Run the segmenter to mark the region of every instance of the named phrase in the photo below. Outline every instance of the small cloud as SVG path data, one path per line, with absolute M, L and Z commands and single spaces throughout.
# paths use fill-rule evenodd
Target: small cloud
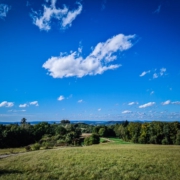
M 72 98 L 73 95 L 71 93 L 68 98 L 67 96 L 67 100 L 68 99 Z
M 81 13 L 82 9 L 82 5 L 80 3 L 76 3 L 79 5 L 77 9 L 73 11 L 71 11 L 64 5 L 63 9 L 57 8 L 56 9 L 56 4 L 55 6 L 57 0 L 51 0 L 51 4 L 49 6 L 47 5 L 43 5 L 44 9 L 43 14 L 40 12 L 32 11 L 32 12 L 31 16 L 33 20 L 33 24 L 34 24 L 39 27 L 40 31 L 41 30 L 49 31 L 51 28 L 51 23 L 52 19 L 56 19 L 56 20 L 60 21 L 60 23 L 63 29 L 71 26 L 72 25 L 72 21 Z M 46 3 L 50 2 L 46 0 Z
M 154 14 L 159 14 L 161 9 L 161 5 L 159 5 L 157 9 L 152 13 Z
M 180 101 L 174 101 L 176 102 L 172 102 L 172 104 L 180 105 Z
M 156 73 L 153 74 L 153 79 L 158 78 L 158 74 Z
M 161 103 L 163 105 L 168 105 L 172 102 L 169 100 L 166 101 Z
M 151 91 L 150 95 L 154 94 L 154 91 Z
M 160 71 L 160 76 L 163 76 L 166 71 L 166 68 L 161 68 Z
M 154 102 L 150 102 L 139 106 L 139 108 L 144 108 L 152 106 L 156 103 Z
M 28 7 L 31 5 L 28 0 L 26 3 L 27 8 Z
M 24 108 L 28 106 L 28 104 L 20 104 L 19 106 L 20 108 Z
M 15 105 L 13 104 L 15 103 L 11 102 L 4 101 L 0 103 L 0 107 L 11 107 Z
M 145 71 L 143 72 L 138 76 L 142 77 L 151 72 L 150 71 L 149 69 L 148 71 Z
M 6 17 L 8 12 L 11 8 L 11 7 L 6 4 L 0 4 L 0 18 L 3 19 Z
M 123 111 L 122 110 L 122 114 L 128 114 L 132 112 L 128 110 L 127 110 Z
M 101 111 L 101 108 L 99 108 L 98 111 Z
M 79 78 L 84 76 L 101 74 L 108 70 L 113 70 L 118 68 L 122 65 L 118 64 L 107 64 L 109 63 L 113 61 L 114 61 L 116 56 L 114 54 L 118 52 L 119 51 L 124 51 L 130 49 L 133 45 L 131 41 L 131 40 L 135 38 L 135 35 L 132 35 L 126 36 L 122 34 L 119 34 L 109 39 L 105 42 L 101 42 L 97 44 L 93 51 L 85 58 L 84 58 L 77 52 L 76 51 L 69 54 L 65 53 L 60 53 L 60 57 L 52 57 L 46 61 L 43 65 L 43 68 L 47 69 L 49 71 L 49 75 L 53 77 L 54 78 L 58 78 L 71 77 L 75 76 Z
M 34 101 L 32 102 L 28 103 L 31 105 L 39 106 L 38 101 Z
M 61 101 L 65 99 L 63 95 L 60 95 L 58 99 L 60 101 Z
M 106 7 L 107 0 L 103 0 L 101 6 L 101 10 L 103 11 Z
M 78 100 L 78 103 L 82 103 L 83 102 L 82 98 L 81 100 Z
M 138 104 L 138 102 L 131 102 L 127 104 L 131 106 L 132 105 Z
M 22 112 L 26 112 L 26 110 L 21 110 Z
M 66 16 L 67 17 L 62 18 L 62 27 L 65 28 L 70 27 L 72 25 L 72 21 L 75 20 L 75 19 L 77 16 L 78 15 L 81 13 L 82 9 L 82 5 L 79 3 L 78 2 L 79 6 L 78 9 L 77 9 L 73 11 L 69 11 Z

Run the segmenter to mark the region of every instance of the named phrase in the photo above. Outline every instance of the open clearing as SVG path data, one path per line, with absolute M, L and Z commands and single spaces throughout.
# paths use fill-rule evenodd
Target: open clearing
M 180 170 L 179 172 L 180 164 L 180 146 L 146 145 L 124 144 L 119 144 L 111 142 L 103 144 L 86 147 L 79 147 L 55 149 L 34 151 L 5 158 L 0 160 L 0 179 L 4 180 L 9 179 L 24 179 L 22 180 L 31 179 L 60 179 L 64 180 L 68 179 L 77 180 L 99 179 L 106 180 L 135 179 L 174 179 L 172 180 L 180 179 Z

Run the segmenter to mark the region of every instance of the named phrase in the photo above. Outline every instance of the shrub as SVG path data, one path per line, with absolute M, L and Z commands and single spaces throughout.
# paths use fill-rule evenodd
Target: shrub
M 32 150 L 30 146 L 29 145 L 25 147 L 26 152 L 27 151 L 31 151 Z
M 100 143 L 100 140 L 99 135 L 95 134 L 93 134 L 90 136 L 85 138 L 84 141 L 84 145 L 89 146 L 87 145 L 98 144 Z
M 32 145 L 32 150 L 39 150 L 41 146 L 39 143 L 34 143 L 36 144 Z

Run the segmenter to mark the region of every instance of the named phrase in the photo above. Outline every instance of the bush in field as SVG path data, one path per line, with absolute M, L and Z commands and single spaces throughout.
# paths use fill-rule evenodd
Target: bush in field
M 36 144 L 32 145 L 32 150 L 39 150 L 41 146 L 39 143 L 34 143 Z
M 87 145 L 98 144 L 100 143 L 100 140 L 99 135 L 95 134 L 93 134 L 90 136 L 85 138 L 84 141 L 84 145 L 89 146 Z
M 27 151 L 31 151 L 31 149 L 32 151 L 31 146 L 29 146 L 29 145 L 25 147 L 26 152 Z

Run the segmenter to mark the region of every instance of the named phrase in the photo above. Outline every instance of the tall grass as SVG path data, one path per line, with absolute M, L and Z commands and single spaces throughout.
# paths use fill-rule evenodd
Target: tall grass
M 141 179 L 151 180 L 164 179 L 174 179 L 172 180 L 180 179 L 180 173 L 179 169 L 180 165 L 180 146 L 147 145 L 122 144 L 110 143 L 104 144 L 85 147 L 63 148 L 46 150 L 42 150 L 21 154 L 3 159 L 0 160 L 0 180 L 13 179 L 13 180 L 20 179 L 27 180 L 34 179 L 32 180 L 46 179 L 53 180 L 57 179 L 64 180 L 87 180 L 91 179 L 96 180 L 100 180 Z

